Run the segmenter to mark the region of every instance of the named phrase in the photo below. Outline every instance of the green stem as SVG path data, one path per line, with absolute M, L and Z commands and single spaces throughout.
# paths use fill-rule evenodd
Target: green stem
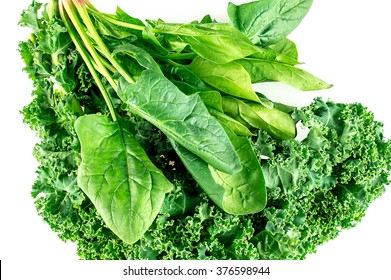
M 74 10 L 75 6 L 71 6 L 72 2 L 71 0 L 59 0 L 62 2 L 62 6 L 65 10 L 65 13 L 63 10 L 63 16 L 67 15 L 69 19 L 68 21 L 70 27 L 72 26 L 75 30 L 75 34 L 79 35 L 82 41 L 82 43 L 88 51 L 96 64 L 97 68 L 95 69 L 104 76 L 109 82 L 113 86 L 115 86 L 115 83 L 110 74 L 104 66 L 103 59 L 94 47 L 92 42 L 90 40 L 88 35 L 84 29 L 82 23 L 77 15 Z
M 100 18 L 118 26 L 119 26 L 135 30 L 142 31 L 145 29 L 145 26 L 133 24 L 121 21 L 115 19 L 110 15 L 105 15 L 101 13 L 94 8 L 88 5 L 88 7 L 87 7 L 91 13 Z
M 84 46 L 86 42 L 78 36 L 78 32 L 69 15 L 65 13 L 64 9 L 66 5 L 62 6 L 64 2 L 59 4 L 59 10 L 63 21 L 65 26 L 66 27 L 71 38 L 84 61 L 101 93 L 108 107 L 113 120 L 116 121 L 117 119 L 116 113 L 110 97 L 107 92 L 105 87 L 101 81 L 101 77 L 98 75 L 97 68 L 101 68 L 101 70 L 106 69 L 100 64 L 101 62 L 99 59 L 95 60 L 98 63 L 94 64 L 92 61 L 94 60 L 88 52 Z M 106 71 L 107 77 L 106 78 L 110 77 L 108 80 L 113 87 L 116 88 L 116 83 L 107 72 Z M 89 46 L 89 44 L 86 45 Z
M 174 61 L 170 59 L 167 59 L 164 61 L 172 66 L 176 67 L 177 66 L 183 66 L 183 65 Z
M 75 1 L 74 4 L 89 33 L 92 38 L 96 44 L 98 49 L 103 55 L 117 70 L 126 80 L 127 82 L 131 83 L 135 83 L 134 79 L 113 57 L 95 28 L 87 11 L 85 4 L 81 1 Z
M 102 63 L 106 68 L 106 69 L 112 73 L 115 73 L 117 70 L 106 60 L 104 59 L 101 61 Z

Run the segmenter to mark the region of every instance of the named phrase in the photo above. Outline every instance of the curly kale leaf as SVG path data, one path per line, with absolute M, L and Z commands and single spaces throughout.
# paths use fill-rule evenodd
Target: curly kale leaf
M 271 157 L 262 163 L 269 188 L 269 207 L 260 215 L 260 219 L 267 219 L 266 226 L 253 240 L 257 245 L 261 258 L 270 259 L 303 259 L 308 253 L 315 252 L 317 246 L 336 237 L 341 230 L 353 227 L 361 220 L 371 202 L 382 194 L 389 183 L 389 175 L 391 168 L 391 142 L 383 137 L 383 125 L 375 120 L 373 114 L 360 104 L 346 104 L 327 102 L 317 99 L 310 105 L 295 112 L 294 118 L 310 131 L 302 143 L 295 140 L 281 142 L 270 145 L 270 149 L 266 154 Z M 265 142 L 274 142 L 268 136 L 261 134 L 254 145 L 261 148 Z

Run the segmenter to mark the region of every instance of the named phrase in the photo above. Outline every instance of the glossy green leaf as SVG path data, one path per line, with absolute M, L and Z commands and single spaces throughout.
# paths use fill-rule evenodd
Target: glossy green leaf
M 253 102 L 244 102 L 235 98 L 229 97 L 223 97 L 223 108 L 225 113 L 244 125 L 267 131 L 269 134 L 278 139 L 293 139 L 296 135 L 296 127 L 292 117 L 288 114 L 275 108 L 270 108 L 266 107 L 261 104 Z
M 208 109 L 212 116 L 214 116 L 221 123 L 225 125 L 231 129 L 236 135 L 243 136 L 252 136 L 256 135 L 252 132 L 251 132 L 249 128 L 233 118 L 221 111 L 213 109 L 208 107 Z
M 219 122 L 227 126 L 234 132 L 238 135 L 248 136 L 252 136 L 253 134 L 248 128 L 239 122 L 224 113 L 222 105 L 222 97 L 219 91 L 214 90 L 210 90 L 206 84 L 195 75 L 186 68 L 184 67 L 175 67 L 174 74 L 172 78 L 181 80 L 180 82 L 174 80 L 174 82 L 184 93 L 188 94 L 198 94 L 211 115 L 215 117 Z
M 142 32 L 142 35 L 143 39 L 156 49 L 161 55 L 167 55 L 169 52 L 170 51 L 166 49 L 158 39 L 156 35 L 153 31 L 152 27 L 149 25 L 148 24 Z
M 205 59 L 218 63 L 227 63 L 240 58 L 246 57 L 258 51 L 257 47 L 253 45 L 251 41 L 242 33 L 231 25 L 219 23 L 195 24 L 184 24 L 166 23 L 162 21 L 156 21 L 153 29 L 155 33 L 164 34 L 177 35 L 168 37 L 170 41 L 178 40 L 189 44 L 193 51 Z
M 216 168 L 227 173 L 232 173 L 241 168 L 239 159 L 227 135 L 222 127 L 217 120 L 210 115 L 207 109 L 198 95 L 187 95 L 182 92 L 170 81 L 160 73 L 149 70 L 145 70 L 136 84 L 127 83 L 124 79 L 119 79 L 118 94 L 125 104 L 127 110 L 147 120 L 158 128 L 169 137 Z
M 108 36 L 119 39 L 125 39 L 125 38 L 134 36 L 134 35 L 131 30 L 124 28 L 118 27 L 118 26 L 107 21 L 101 20 L 100 20 L 98 16 L 94 21 L 94 25 L 98 32 L 99 32 L 100 36 Z
M 140 31 L 120 26 L 112 21 L 118 21 L 131 24 L 138 26 L 144 26 L 144 23 L 140 20 L 132 17 L 122 10 L 121 8 L 117 7 L 115 14 L 107 14 L 98 12 L 96 9 L 92 9 L 91 7 L 87 7 L 90 16 L 93 22 L 94 26 L 101 36 L 107 36 L 115 38 L 122 40 L 126 38 L 130 38 L 135 39 L 137 35 L 139 35 Z
M 219 64 L 197 57 L 193 61 L 188 67 L 189 69 L 206 83 L 224 93 L 243 99 L 259 102 L 258 96 L 253 90 L 250 76 L 244 67 L 240 64 L 234 61 L 223 64 Z
M 238 5 L 229 2 L 228 9 L 228 14 L 234 26 L 248 36 L 254 43 L 258 43 L 262 45 L 270 45 L 275 44 L 286 37 L 297 27 L 309 10 L 312 4 L 313 0 L 260 0 Z
M 281 47 L 279 50 L 278 47 L 279 43 L 276 44 L 271 46 L 268 46 L 268 48 L 263 48 L 259 46 L 256 46 L 258 51 L 250 56 L 248 57 L 250 58 L 263 60 L 273 62 L 277 62 L 286 64 L 291 65 L 295 65 L 300 64 L 298 60 L 294 56 L 290 56 L 286 53 L 281 53 L 277 51 L 281 51 Z
M 290 40 L 286 38 L 285 38 L 273 45 L 270 45 L 269 48 L 278 53 L 284 55 L 293 59 L 297 61 L 298 59 L 298 51 L 295 43 Z
M 268 81 L 277 81 L 282 82 L 304 91 L 326 89 L 332 86 L 328 83 L 300 68 L 287 64 L 274 61 L 270 61 L 259 59 L 251 58 L 247 58 L 238 60 L 238 61 L 247 71 L 250 75 L 253 83 Z
M 132 44 L 123 44 L 118 46 L 114 49 L 112 54 L 115 55 L 121 53 L 128 55 L 133 58 L 142 66 L 147 69 L 149 69 L 157 72 L 161 72 L 160 67 L 149 53 L 143 49 L 136 46 Z
M 133 243 L 140 239 L 150 226 L 159 212 L 163 203 L 165 194 L 171 190 L 172 186 L 159 169 L 155 167 L 137 141 L 125 127 L 118 122 L 111 122 L 106 116 L 92 115 L 87 115 L 77 119 L 74 126 L 81 144 L 81 153 L 82 161 L 78 170 L 78 184 L 92 202 L 108 227 L 119 237 L 127 243 Z
M 249 141 L 244 137 L 237 136 L 227 128 L 227 132 L 238 154 L 241 161 L 242 167 L 240 171 L 233 174 L 227 174 L 217 170 L 198 157 L 171 140 L 171 143 L 184 164 L 193 177 L 213 202 L 226 212 L 230 214 L 243 215 L 256 213 L 262 210 L 266 205 L 267 198 L 266 191 L 266 187 L 261 167 L 259 161 L 255 155 Z
M 179 65 L 171 68 L 169 72 L 169 79 L 173 81 L 178 82 L 189 85 L 193 88 L 192 93 L 199 91 L 209 91 L 212 89 L 201 79 L 191 71 L 189 69 L 187 66 Z
M 222 99 L 221 95 L 218 91 L 214 91 L 210 90 L 212 91 L 201 91 L 197 92 L 203 102 L 208 109 L 211 109 L 223 112 L 222 103 Z

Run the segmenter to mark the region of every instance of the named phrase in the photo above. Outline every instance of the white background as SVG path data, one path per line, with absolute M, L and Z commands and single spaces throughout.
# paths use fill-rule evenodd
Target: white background
M 121 279 L 122 267 L 147 265 L 151 267 L 176 266 L 178 262 L 114 262 L 78 261 L 74 244 L 62 242 L 37 215 L 30 193 L 37 165 L 32 155 L 32 148 L 37 140 L 27 126 L 23 124 L 19 112 L 31 99 L 31 83 L 22 71 L 23 64 L 17 51 L 17 43 L 28 35 L 28 31 L 17 26 L 21 11 L 30 4 L 29 0 L 8 1 L 3 7 L 1 16 L 0 115 L 0 153 L 1 157 L 0 178 L 0 255 L 4 279 L 59 279 L 88 277 L 92 279 Z M 314 92 L 300 92 L 279 84 L 262 85 L 263 92 L 273 98 L 299 106 L 308 104 L 315 95 L 341 102 L 361 102 L 375 113 L 376 119 L 384 122 L 385 136 L 391 138 L 390 98 L 391 64 L 390 29 L 391 25 L 390 4 L 389 0 L 329 0 L 315 2 L 306 18 L 290 37 L 297 44 L 301 61 L 306 62 L 303 68 L 335 85 L 331 90 Z M 273 275 L 264 279 L 344 279 L 390 279 L 391 259 L 390 217 L 391 211 L 391 187 L 387 192 L 370 206 L 364 219 L 356 228 L 344 232 L 336 239 L 320 247 L 317 254 L 309 256 L 306 261 L 238 262 L 180 262 L 183 267 L 214 267 L 218 265 L 269 265 Z M 228 1 L 216 0 L 179 1 L 123 0 L 114 1 L 90 0 L 93 4 L 104 11 L 113 12 L 116 4 L 135 17 L 154 19 L 161 18 L 167 21 L 184 22 L 199 18 L 208 13 L 220 21 L 227 21 L 226 8 Z M 235 1 L 236 5 L 246 1 Z

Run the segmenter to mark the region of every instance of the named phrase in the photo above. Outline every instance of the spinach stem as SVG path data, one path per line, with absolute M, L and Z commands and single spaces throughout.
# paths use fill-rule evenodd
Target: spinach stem
M 145 26 L 133 24 L 131 23 L 125 22 L 118 20 L 115 19 L 109 15 L 105 15 L 95 9 L 88 6 L 87 9 L 89 9 L 90 12 L 96 16 L 118 26 L 119 26 L 135 30 L 142 31 L 145 29 Z
M 113 57 L 100 36 L 96 30 L 92 22 L 90 17 L 84 4 L 77 1 L 75 1 L 76 3 L 74 4 L 89 33 L 90 35 L 97 45 L 97 47 L 104 56 L 129 83 L 135 83 L 134 79 Z
M 110 75 L 104 66 L 102 62 L 102 58 L 99 54 L 94 47 L 92 42 L 90 41 L 89 37 L 84 29 L 79 17 L 74 12 L 74 7 L 70 5 L 71 0 L 63 0 L 62 3 L 66 13 L 63 13 L 63 17 L 66 18 L 65 15 L 69 18 L 68 23 L 69 27 L 75 31 L 74 33 L 79 35 L 82 41 L 81 44 L 82 46 L 83 44 L 88 51 L 95 62 L 97 67 L 98 72 L 105 76 L 108 81 L 109 81 L 111 85 L 115 84 Z M 76 34 L 74 37 L 79 38 Z
M 78 34 L 84 34 L 82 33 L 77 33 L 80 28 L 80 23 L 74 15 L 73 16 L 72 10 L 66 12 L 63 10 L 71 7 L 67 5 L 66 1 L 62 1 L 59 6 L 59 10 L 62 18 L 65 25 L 68 30 L 70 36 L 76 47 L 83 59 L 102 95 L 109 109 L 113 121 L 117 121 L 117 116 L 113 104 L 109 95 L 99 76 L 97 70 L 108 80 L 112 87 L 116 88 L 117 84 L 111 77 L 111 76 L 107 71 L 98 55 L 91 46 L 91 42 L 84 35 L 79 37 Z M 94 50 L 89 53 L 86 48 Z M 91 56 L 95 56 L 94 58 Z

